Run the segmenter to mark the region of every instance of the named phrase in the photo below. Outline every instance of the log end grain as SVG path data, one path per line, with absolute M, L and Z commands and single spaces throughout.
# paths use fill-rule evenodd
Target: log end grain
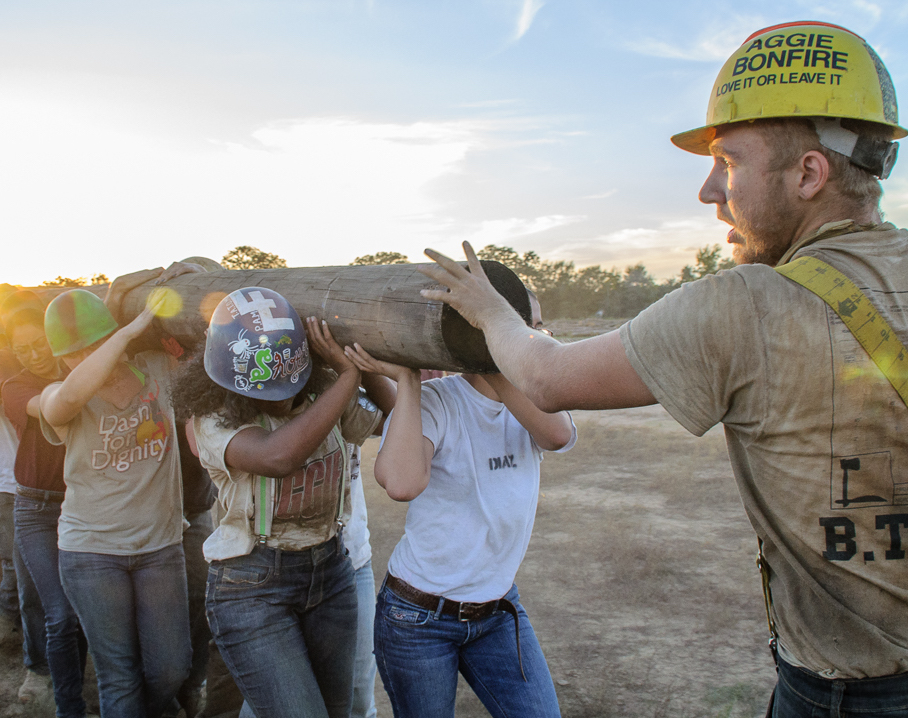
M 471 325 L 455 310 L 446 304 L 442 312 L 441 323 L 442 338 L 448 351 L 456 360 L 470 371 L 478 373 L 493 373 L 499 371 L 488 350 L 483 333 Z M 508 301 L 529 324 L 531 315 L 530 302 L 526 287 L 514 272 L 499 262 L 483 260 L 481 264 L 491 283 Z

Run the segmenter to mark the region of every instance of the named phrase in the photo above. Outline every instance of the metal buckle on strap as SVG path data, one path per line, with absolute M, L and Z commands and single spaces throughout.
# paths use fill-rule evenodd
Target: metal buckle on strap
M 485 604 L 481 603 L 477 603 L 461 602 L 458 609 L 457 619 L 462 622 L 473 620 L 473 618 L 465 616 L 464 613 L 465 608 L 468 610 L 476 610 L 480 608 Z

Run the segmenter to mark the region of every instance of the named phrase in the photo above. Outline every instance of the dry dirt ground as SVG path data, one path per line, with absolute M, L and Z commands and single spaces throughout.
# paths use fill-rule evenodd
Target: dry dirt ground
M 517 581 L 552 671 L 564 716 L 572 718 L 761 718 L 775 676 L 768 650 L 758 574 L 754 564 L 755 542 L 732 480 L 721 430 L 715 429 L 700 440 L 688 435 L 659 406 L 618 412 L 575 412 L 580 438 L 577 447 L 566 455 L 549 455 L 543 463 L 542 490 L 534 535 Z M 370 440 L 365 447 L 364 465 L 377 583 L 383 577 L 387 559 L 402 531 L 407 506 L 391 501 L 370 477 L 378 440 Z M 0 643 L 0 716 L 53 716 L 53 710 L 28 710 L 15 701 L 15 692 L 22 679 L 21 658 L 15 639 Z M 457 718 L 471 718 L 489 715 L 464 683 L 458 697 Z M 380 684 L 376 690 L 380 718 L 392 717 Z

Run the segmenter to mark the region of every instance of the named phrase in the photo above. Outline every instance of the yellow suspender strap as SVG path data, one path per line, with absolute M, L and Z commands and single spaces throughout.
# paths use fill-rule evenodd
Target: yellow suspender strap
M 777 272 L 807 289 L 819 297 L 834 310 L 903 400 L 908 406 L 908 353 L 891 328 L 879 313 L 868 298 L 848 277 L 824 262 L 813 257 L 805 256 L 776 268 Z M 764 598 L 770 634 L 770 647 L 775 657 L 778 634 L 773 617 L 768 566 L 763 554 L 763 541 L 759 540 L 757 563 L 761 572 Z
M 846 276 L 826 263 L 812 257 L 802 257 L 775 269 L 779 273 L 804 287 L 822 299 L 835 311 L 894 388 L 904 402 L 908 406 L 908 353 L 892 329 L 879 313 L 864 293 Z

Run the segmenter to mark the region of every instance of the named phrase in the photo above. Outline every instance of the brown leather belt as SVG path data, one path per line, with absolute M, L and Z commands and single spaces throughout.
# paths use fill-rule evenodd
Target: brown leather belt
M 36 489 L 17 484 L 16 489 L 16 493 L 26 499 L 37 501 L 53 503 L 62 503 L 65 497 L 65 492 Z
M 401 598 L 422 608 L 456 618 L 460 621 L 468 621 L 484 619 L 499 611 L 503 611 L 509 614 L 514 619 L 518 661 L 523 679 L 527 680 L 523 670 L 520 646 L 519 631 L 519 616 L 515 605 L 506 599 L 502 598 L 482 603 L 460 602 L 448 599 L 421 591 L 389 573 L 386 577 L 385 584 L 388 588 Z

